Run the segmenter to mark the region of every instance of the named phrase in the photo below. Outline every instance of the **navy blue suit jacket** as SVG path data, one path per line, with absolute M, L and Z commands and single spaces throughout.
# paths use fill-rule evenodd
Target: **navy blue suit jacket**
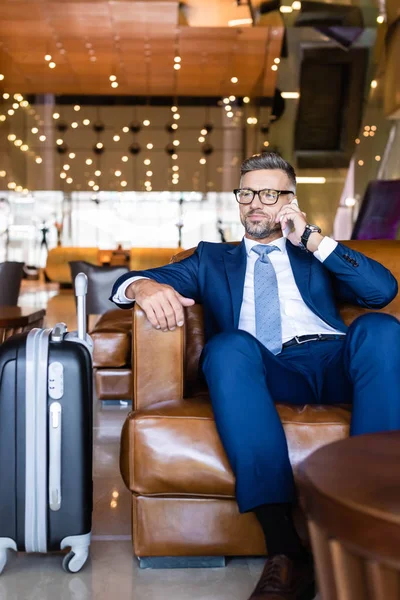
M 312 255 L 287 241 L 287 249 L 295 280 L 303 299 L 307 306 L 325 322 L 342 332 L 346 332 L 347 328 L 340 316 L 336 303 L 342 301 L 372 309 L 379 309 L 385 306 L 397 295 L 398 287 L 396 280 L 389 270 L 379 263 L 339 243 L 329 257 L 322 263 Z M 179 262 L 143 271 L 133 271 L 123 275 L 114 283 L 110 301 L 119 287 L 129 277 L 143 275 L 161 283 L 170 285 L 183 296 L 190 298 L 203 305 L 205 333 L 206 341 L 218 333 L 238 328 L 239 318 L 243 295 L 247 259 L 244 240 L 237 246 L 227 243 L 200 242 L 195 252 L 187 258 Z M 134 302 L 130 304 L 116 304 L 122 308 L 133 308 Z

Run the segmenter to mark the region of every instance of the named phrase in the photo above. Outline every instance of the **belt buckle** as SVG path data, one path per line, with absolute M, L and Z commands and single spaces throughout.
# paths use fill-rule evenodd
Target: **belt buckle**
M 320 333 L 319 335 L 318 333 L 317 337 L 311 338 L 306 340 L 300 341 L 299 336 L 294 336 L 294 338 L 299 345 L 312 341 L 319 341 L 321 337 Z

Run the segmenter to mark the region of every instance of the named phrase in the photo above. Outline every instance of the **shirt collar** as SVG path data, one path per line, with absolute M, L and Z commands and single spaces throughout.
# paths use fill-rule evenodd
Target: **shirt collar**
M 278 247 L 280 251 L 284 253 L 285 254 L 287 253 L 286 244 L 286 240 L 283 236 L 279 238 L 268 244 L 261 244 L 264 245 L 274 245 Z M 244 237 L 244 240 L 246 251 L 247 256 L 250 257 L 252 248 L 256 245 L 260 244 L 260 242 Z

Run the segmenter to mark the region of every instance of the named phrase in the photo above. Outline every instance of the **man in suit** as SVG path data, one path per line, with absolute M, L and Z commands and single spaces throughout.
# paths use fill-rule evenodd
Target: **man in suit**
M 114 285 L 111 297 L 118 306 L 130 308 L 138 301 L 154 327 L 166 332 L 184 324 L 184 307 L 199 303 L 203 304 L 206 342 L 201 361 L 201 367 L 208 385 L 218 431 L 236 478 L 236 496 L 240 512 L 254 511 L 264 532 L 268 551 L 268 559 L 260 580 L 249 600 L 306 600 L 314 597 L 313 560 L 301 544 L 292 519 L 295 489 L 284 431 L 274 402 L 327 404 L 353 402 L 351 435 L 400 428 L 400 323 L 393 317 L 375 312 L 361 316 L 347 328 L 340 316 L 335 302 L 344 301 L 375 310 L 386 306 L 397 294 L 397 281 L 384 266 L 323 235 L 318 227 L 310 225 L 295 202 L 296 180 L 294 168 L 275 153 L 265 153 L 246 160 L 241 167 L 240 188 L 234 191 L 246 235 L 239 246 L 201 242 L 194 254 L 178 263 L 122 276 Z

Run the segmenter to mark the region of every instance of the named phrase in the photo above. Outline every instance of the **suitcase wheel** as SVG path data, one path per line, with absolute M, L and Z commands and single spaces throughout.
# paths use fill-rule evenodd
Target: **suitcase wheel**
M 63 569 L 67 572 L 75 573 L 79 572 L 84 565 L 88 557 L 88 550 L 80 548 L 77 552 L 70 551 L 63 559 L 62 564 Z

